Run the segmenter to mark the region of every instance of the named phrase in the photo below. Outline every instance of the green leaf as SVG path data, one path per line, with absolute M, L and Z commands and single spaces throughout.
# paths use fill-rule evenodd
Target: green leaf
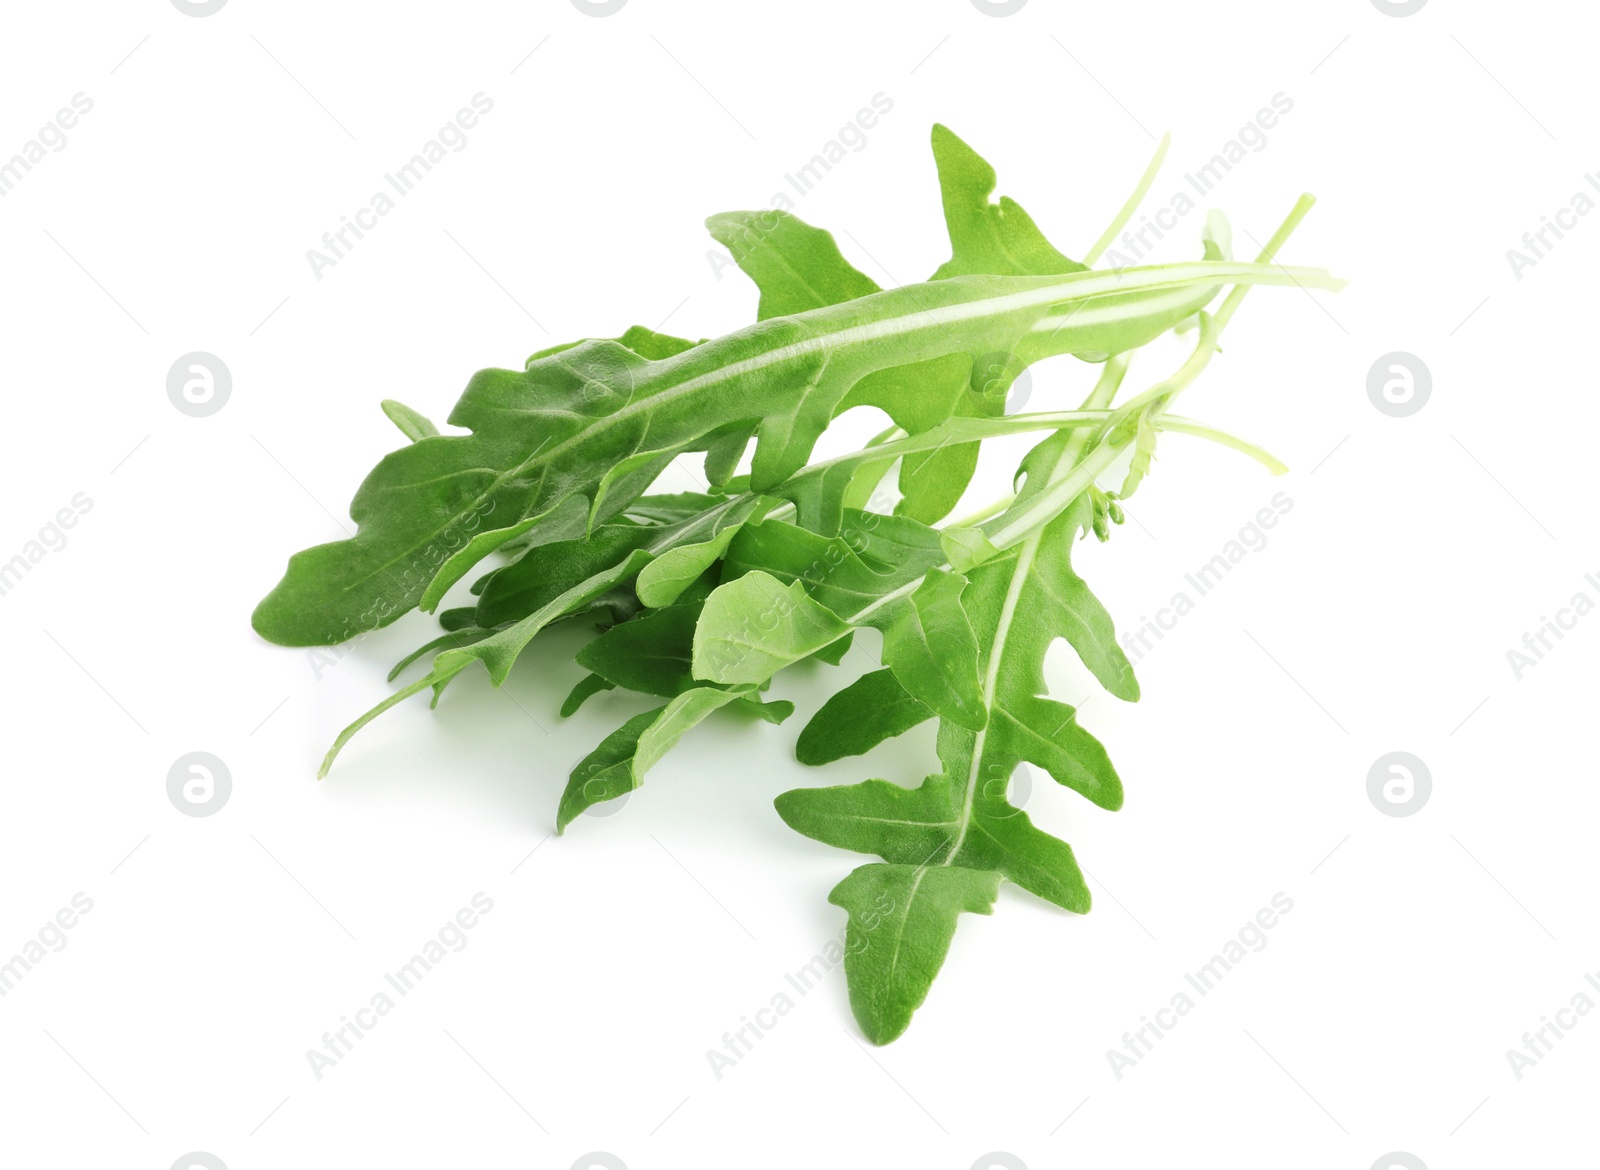
M 762 701 L 753 694 L 745 694 L 739 696 L 731 706 L 735 710 L 745 713 L 775 725 L 781 724 L 794 714 L 795 705 L 788 700 Z
M 1280 472 L 1283 465 L 1250 442 L 1168 411 L 1208 361 L 1248 285 L 1338 286 L 1321 270 L 1282 268 L 1275 255 L 1312 202 L 1305 196 L 1253 264 L 1233 262 L 1227 220 L 1208 215 L 1200 261 L 1093 272 L 1054 248 L 1021 206 L 996 193 L 995 170 L 945 127 L 934 127 L 933 144 L 952 255 L 927 282 L 884 291 L 844 259 L 833 236 L 784 212 L 730 212 L 707 222 L 760 290 L 759 322 L 720 339 L 696 342 L 643 328 L 540 350 L 522 370 L 484 370 L 470 381 L 442 434 L 426 417 L 390 399 L 382 407 L 410 443 L 374 467 L 350 504 L 356 536 L 300 552 L 251 619 L 262 636 L 291 646 L 338 641 L 387 624 L 415 605 L 431 611 L 486 558 L 502 562 L 472 583 L 476 604 L 439 614 L 444 633 L 401 662 L 390 679 L 431 653 L 432 666 L 341 733 L 322 768 L 367 721 L 410 696 L 443 689 L 476 662 L 499 687 L 546 626 L 588 614 L 571 632 L 597 631 L 575 657 L 585 673 L 560 708 L 567 717 L 597 692 L 621 687 L 664 700 L 616 728 L 571 773 L 557 810 L 558 831 L 597 803 L 629 793 L 683 736 L 721 708 L 779 724 L 795 709 L 768 689 L 783 667 L 810 660 L 839 665 L 859 628 L 880 631 L 882 664 L 833 695 L 799 735 L 796 756 L 814 765 L 861 753 L 932 718 L 938 767 L 913 788 L 880 779 L 784 793 L 775 803 L 784 822 L 816 840 L 881 859 L 853 871 L 830 897 L 848 912 L 846 972 L 853 1012 L 875 1044 L 901 1035 L 945 960 L 961 913 L 990 913 L 1002 878 L 1067 911 L 1087 912 L 1090 892 L 1070 846 L 1035 824 L 1011 789 L 1020 768 L 1030 764 L 1107 810 L 1121 806 L 1122 784 L 1103 747 L 1047 689 L 1043 665 L 1053 643 L 1064 639 L 1105 690 L 1128 701 L 1140 693 L 1109 616 L 1070 562 L 1079 538 L 1122 520 L 1118 498 L 1097 483 L 1126 454 L 1125 498 L 1149 475 L 1159 432 L 1172 430 L 1227 445 Z M 1020 370 L 1062 353 L 1105 364 L 1082 410 L 1006 416 L 1006 397 Z M 967 491 L 984 439 L 1045 431 L 1023 460 L 1010 496 L 941 531 L 932 528 Z M 1199 326 L 1194 351 L 1178 371 L 1113 408 L 1132 350 L 1187 325 Z M 839 414 L 864 405 L 894 421 L 862 450 L 811 463 L 813 448 Z M 660 494 L 660 478 L 677 458 L 704 453 L 707 492 Z M 1164 141 L 1136 191 L 1084 258 L 1093 263 L 1132 217 L 1167 147 Z M 899 497 L 891 517 L 867 509 L 897 466 Z
M 440 434 L 437 427 L 423 415 L 402 403 L 391 399 L 385 399 L 380 404 L 385 414 L 401 431 L 405 437 L 413 442 Z
M 630 501 L 648 489 L 672 462 L 678 452 L 670 446 L 639 451 L 618 460 L 605 469 L 593 485 L 589 518 L 590 529 L 605 517 L 626 510 L 611 504 L 612 497 Z
M 935 280 L 976 273 L 1022 275 L 1039 275 L 1085 271 L 1084 266 L 1059 253 L 1045 238 L 1028 214 L 1008 196 L 995 203 L 988 201 L 998 182 L 994 169 L 948 128 L 935 124 L 932 134 L 933 149 L 939 172 L 945 214 L 952 247 L 952 258 L 935 272 Z
M 974 633 L 960 600 L 966 581 L 941 570 L 931 570 L 905 603 L 894 608 L 884 628 L 882 659 L 910 694 L 941 715 L 976 731 L 988 721 L 978 670 L 979 652 Z
M 958 351 L 879 370 L 863 378 L 841 403 L 840 412 L 862 405 L 878 406 L 902 429 L 911 434 L 921 433 L 958 414 L 968 390 L 974 356 L 965 351 Z
M 801 527 L 825 537 L 839 533 L 846 513 L 860 513 L 890 465 L 899 458 L 909 462 L 922 455 L 975 447 L 980 440 L 1009 434 L 1097 426 L 1110 421 L 1110 411 L 1095 410 L 1022 414 L 997 418 L 957 416 L 916 436 L 905 436 L 812 465 L 783 483 L 770 489 L 767 494 L 794 502 Z M 907 516 L 924 530 L 928 525 L 918 518 Z M 897 507 L 896 516 L 905 516 L 905 510 Z
M 764 492 L 798 471 L 851 388 L 873 372 L 954 354 L 1015 353 L 1026 363 L 1054 353 L 1107 354 L 1140 344 L 1207 304 L 1223 282 L 1337 286 L 1325 273 L 1262 265 L 1197 262 L 1055 276 L 979 276 L 908 286 L 765 322 L 652 362 L 616 341 L 587 341 L 536 360 L 525 371 L 487 370 L 476 375 L 447 421 L 472 433 L 426 437 L 385 457 L 362 484 L 350 506 L 356 536 L 303 551 L 292 558 L 284 578 L 258 606 L 251 620 L 262 637 L 286 645 L 327 644 L 389 623 L 418 603 L 440 564 L 467 543 L 491 514 L 498 529 L 552 511 L 570 497 L 609 488 L 592 524 L 619 514 L 648 486 L 647 470 L 677 454 L 706 449 L 740 425 L 754 428 L 751 489 Z M 625 462 L 636 474 L 607 480 L 608 471 Z
M 590 510 L 587 498 L 575 495 L 564 500 L 554 508 L 537 518 L 537 523 L 523 535 L 509 540 L 498 549 L 508 560 L 514 560 L 529 548 L 562 540 L 582 538 L 588 532 Z M 471 590 L 474 595 L 480 595 L 492 571 L 474 582 Z
M 418 608 L 425 612 L 432 612 L 451 588 L 486 556 L 525 535 L 546 518 L 542 516 L 525 519 L 509 527 L 475 534 L 461 550 L 454 554 L 438 570 L 419 599 Z
M 914 590 L 926 573 L 944 563 L 937 532 L 910 519 L 852 510 L 841 510 L 842 522 L 836 535 L 824 536 L 783 520 L 770 519 L 743 527 L 730 544 L 722 569 L 725 582 L 752 571 L 763 571 L 785 582 L 802 581 L 812 597 L 842 617 L 852 617 L 871 606 L 875 613 L 894 602 L 884 600 L 899 590 Z
M 576 656 L 577 664 L 616 685 L 647 694 L 674 697 L 695 684 L 690 668 L 693 641 L 700 605 L 683 605 L 654 610 L 612 627 L 587 644 Z
M 916 1009 L 921 1006 L 947 954 L 960 912 L 990 914 L 998 891 L 998 874 L 967 869 L 870 864 L 857 869 L 832 890 L 829 901 L 848 911 L 845 964 L 852 1011 L 865 1036 L 874 1044 L 887 1044 L 903 1033 Z
M 624 795 L 637 787 L 633 765 L 640 737 L 664 711 L 665 707 L 658 707 L 633 717 L 609 735 L 572 770 L 558 806 L 557 833 L 562 833 L 572 820 L 594 805 Z
M 848 652 L 853 642 L 853 634 L 846 635 L 814 652 L 811 656 L 813 660 L 822 662 L 833 666 L 839 666 Z
M 782 668 L 811 655 L 850 633 L 851 628 L 832 611 L 812 599 L 798 581 L 786 585 L 764 572 L 752 572 L 718 588 L 710 598 L 693 635 L 693 676 L 725 684 L 763 684 Z
M 948 776 L 936 774 L 914 789 L 877 779 L 844 786 L 791 790 L 776 797 L 775 806 L 782 819 L 799 833 L 842 849 L 882 856 L 891 862 L 918 865 L 943 862 L 965 821 L 959 788 Z
M 452 630 L 420 647 L 397 662 L 387 677 L 387 681 L 394 682 L 405 669 L 420 659 L 448 647 L 458 647 L 468 645 L 491 635 L 494 631 L 471 626 L 467 626 L 459 629 Z
M 748 427 L 738 427 L 724 435 L 714 436 L 708 444 L 704 465 L 704 470 L 708 483 L 715 487 L 724 487 L 734 474 L 748 446 L 751 435 Z
M 641 600 L 656 607 L 669 603 L 712 562 L 740 527 L 754 514 L 760 502 L 754 497 L 736 497 L 715 501 L 702 509 L 678 511 L 659 504 L 656 513 L 665 523 L 641 524 L 626 520 L 596 528 L 588 537 L 554 542 L 529 549 L 521 558 L 491 575 L 479 596 L 475 623 L 490 628 L 525 617 L 577 583 L 606 570 L 637 550 L 646 556 L 641 564 L 647 568 L 663 556 L 671 559 L 642 585 Z
M 798 832 L 841 848 L 878 855 L 894 866 L 979 872 L 996 881 L 1002 876 L 1062 908 L 1081 913 L 1090 909 L 1090 893 L 1069 845 L 1040 830 L 1008 797 L 1012 777 L 1022 763 L 1032 763 L 1100 806 L 1114 810 L 1122 805 L 1122 783 L 1100 743 L 1078 725 L 1074 708 L 1045 697 L 1044 658 L 1052 642 L 1064 637 L 1108 691 L 1131 701 L 1139 696 L 1132 670 L 1115 639 L 1111 619 L 1069 563 L 1074 540 L 1093 515 L 1089 497 L 1081 494 L 1067 511 L 1015 547 L 997 551 L 971 570 L 960 599 L 977 641 L 986 723 L 976 730 L 943 716 L 936 743 L 943 768 L 912 790 L 877 779 L 853 785 L 790 791 L 775 801 L 780 816 Z M 905 1017 L 921 1000 L 904 997 L 880 968 L 860 964 L 850 977 L 852 1002 L 904 1004 Z M 926 927 L 925 944 L 942 955 L 955 921 L 951 914 Z M 1038 474 L 1060 474 L 1077 453 L 1069 444 L 1052 451 L 1059 465 L 1050 470 L 1035 462 Z M 899 1026 L 888 1030 L 897 1036 L 906 1019 L 889 1015 Z M 895 678 L 910 691 L 905 674 Z
M 474 609 L 470 607 L 461 607 L 444 611 L 439 616 L 439 623 L 442 628 L 451 632 L 462 632 L 477 628 L 474 621 Z
M 849 756 L 863 754 L 887 739 L 898 736 L 934 716 L 931 709 L 909 694 L 888 668 L 867 673 L 829 699 L 801 732 L 796 742 L 796 757 L 802 763 L 816 767 Z
M 544 358 L 561 353 L 593 340 L 613 340 L 648 360 L 662 360 L 674 356 L 702 343 L 661 333 L 642 326 L 631 326 L 622 336 L 611 339 L 599 339 L 587 338 L 574 342 L 558 344 L 539 351 L 529 357 L 525 364 L 530 366 Z
M 701 513 L 730 502 L 725 495 L 693 492 L 682 492 L 670 494 L 655 494 L 644 496 L 630 504 L 626 510 L 627 517 L 641 523 L 670 524 L 692 519 Z
M 991 204 L 997 180 L 995 169 L 945 126 L 934 125 L 932 138 L 952 256 L 932 277 L 934 281 L 977 273 L 1001 275 L 1046 275 L 1086 271 L 1086 267 L 1062 255 L 1045 238 L 1022 207 L 1006 196 Z M 965 366 L 924 363 L 913 394 L 924 412 L 934 403 L 943 405 L 949 416 L 995 417 L 1001 414 L 1013 380 L 1032 359 L 1025 360 L 1005 347 L 1004 377 L 985 367 L 997 355 L 990 353 Z M 932 524 L 949 513 L 961 499 L 977 466 L 978 443 L 965 443 L 905 459 L 898 482 L 903 497 L 895 512 Z M 885 408 L 905 430 L 914 434 L 934 424 L 911 421 L 900 394 L 883 396 L 892 404 Z M 893 371 L 874 377 L 893 378 Z
M 879 286 L 844 260 L 832 235 L 780 209 L 723 213 L 707 218 L 706 225 L 712 236 L 729 250 L 738 266 L 756 283 L 761 293 L 757 319 L 786 316 L 845 302 L 880 291 Z
M 667 704 L 635 716 L 608 737 L 573 769 L 558 808 L 557 831 L 562 833 L 572 820 L 597 803 L 622 796 L 640 786 L 646 773 L 690 730 L 716 710 L 736 702 L 771 722 L 782 722 L 792 711 L 792 704 L 765 704 L 751 700 L 749 692 L 697 686 L 676 696 Z
M 618 342 L 644 358 L 654 361 L 664 360 L 678 355 L 704 342 L 693 341 L 661 333 L 642 326 L 634 325 L 618 338 Z
M 588 674 L 573 687 L 560 709 L 560 715 L 565 719 L 576 713 L 589 698 L 598 693 L 615 689 L 615 684 L 597 674 Z
M 434 689 L 436 701 L 450 681 L 475 661 L 484 665 L 494 686 L 502 686 L 521 651 L 547 625 L 580 611 L 640 570 L 648 562 L 649 553 L 634 549 L 621 561 L 574 584 L 528 616 L 468 646 L 447 650 L 436 656 L 432 669 L 424 678 L 396 692 L 359 717 L 342 731 L 326 754 L 318 775 L 324 778 L 340 751 L 362 727 L 390 708 L 425 689 Z
M 947 528 L 941 531 L 941 544 L 951 568 L 959 572 L 965 573 L 997 555 L 999 551 L 988 539 L 982 530 L 969 528 Z
M 969 485 L 977 465 L 978 443 L 964 443 L 945 447 L 929 453 L 909 456 L 902 463 L 898 483 L 902 498 L 896 505 L 895 513 L 930 524 L 942 519 L 957 505 Z
M 987 714 L 980 694 L 977 643 L 959 597 L 965 582 L 937 569 L 941 556 L 936 533 L 911 520 L 851 512 L 842 535 L 828 539 L 781 522 L 747 526 L 730 548 L 723 575 L 731 578 L 711 594 L 695 635 L 694 676 L 727 685 L 763 682 L 782 668 L 826 646 L 856 626 L 872 626 L 884 632 L 883 660 L 907 691 L 945 717 L 972 728 L 983 727 Z
M 756 500 L 732 501 L 723 513 L 714 519 L 708 529 L 702 525 L 679 537 L 682 542 L 661 552 L 640 574 L 636 586 L 640 598 L 647 606 L 658 607 L 668 605 L 722 557 L 745 521 L 756 509 Z M 708 531 L 711 537 L 703 541 L 692 538 Z
M 953 132 L 936 124 L 932 136 L 952 256 L 930 279 L 941 280 L 977 273 L 997 275 L 1046 275 L 1086 271 L 1085 266 L 1063 256 L 1045 239 L 1026 212 L 1010 198 L 989 202 L 997 182 L 995 170 Z M 876 373 L 861 382 L 844 405 L 867 402 L 879 405 L 909 434 L 918 434 L 951 417 L 998 417 L 1013 379 L 1029 363 L 1005 349 L 1007 372 L 1000 380 L 984 367 L 996 355 L 954 354 Z M 977 463 L 978 444 L 956 444 L 905 458 L 898 482 L 902 496 L 895 513 L 932 524 L 953 510 L 970 482 Z

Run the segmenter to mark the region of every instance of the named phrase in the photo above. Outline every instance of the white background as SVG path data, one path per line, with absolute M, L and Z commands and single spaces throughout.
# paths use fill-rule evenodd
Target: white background
M 17 952 L 80 891 L 94 907 L 0 1002 L 0 1165 L 158 1167 L 203 1150 L 227 1166 L 566 1166 L 594 1150 L 633 1170 L 661 1167 L 920 1166 L 1134 1166 L 1367 1167 L 1398 1150 L 1430 1168 L 1576 1165 L 1590 1147 L 1600 1022 L 1589 1016 L 1519 1081 L 1505 1057 L 1600 971 L 1592 902 L 1594 653 L 1600 619 L 1585 619 L 1519 680 L 1506 655 L 1600 570 L 1593 520 L 1592 265 L 1600 222 L 1585 220 L 1518 281 L 1505 253 L 1581 188 L 1595 158 L 1589 9 L 1438 2 L 1398 19 L 1364 1 L 1137 5 L 1033 3 L 997 19 L 964 0 L 788 5 L 639 0 L 601 20 L 556 0 L 441 5 L 239 0 L 200 20 L 161 0 L 7 6 L 0 159 L 19 149 L 79 91 L 95 107 L 0 203 L 6 395 L 2 561 L 81 492 L 94 506 L 0 603 L 8 729 L 0 822 L 0 958 Z M 1064 252 L 1089 247 L 1168 128 L 1175 146 L 1151 199 L 1160 204 L 1279 92 L 1294 108 L 1213 193 L 1249 254 L 1304 189 L 1321 203 L 1282 255 L 1350 278 L 1342 294 L 1258 289 L 1183 409 L 1265 443 L 1294 468 L 1282 481 L 1223 449 L 1173 435 L 1110 544 L 1081 546 L 1079 566 L 1125 628 L 1161 606 L 1279 490 L 1293 510 L 1139 665 L 1144 701 L 1120 706 L 1062 654 L 1050 676 L 1117 760 L 1129 798 L 1116 815 L 1041 783 L 1028 811 L 1072 844 L 1093 881 L 1095 912 L 1075 919 L 1007 887 L 992 918 L 964 916 L 946 967 L 904 1039 L 879 1051 L 860 1041 L 836 970 L 719 1081 L 705 1056 L 844 927 L 825 894 L 858 860 L 790 832 L 770 805 L 788 787 L 884 776 L 911 784 L 934 765 L 927 729 L 814 773 L 791 761 L 793 734 L 848 673 L 817 669 L 778 684 L 801 710 L 783 729 L 714 718 L 661 765 L 621 813 L 548 837 L 566 771 L 643 701 L 604 695 L 567 723 L 555 711 L 579 672 L 560 633 L 497 694 L 479 674 L 460 680 L 436 713 L 414 700 L 357 738 L 327 782 L 312 775 L 336 729 L 387 691 L 383 673 L 433 627 L 415 614 L 323 669 L 252 634 L 247 616 L 296 548 L 338 537 L 355 484 L 398 437 L 377 406 L 394 396 L 441 420 L 473 370 L 637 323 L 708 337 L 753 319 L 755 290 L 710 262 L 705 214 L 759 206 L 879 91 L 894 109 L 796 209 L 884 285 L 920 280 L 948 255 L 927 135 L 937 120 L 969 139 Z M 479 91 L 494 110 L 348 257 L 316 279 L 305 255 Z M 480 890 L 494 905 L 448 959 L 319 1081 L 305 1056 Z M 1106 1057 L 1280 890 L 1294 907 L 1244 963 L 1120 1080 Z M 234 791 L 215 816 L 180 816 L 165 794 L 168 767 L 192 750 L 225 760 Z M 167 369 L 195 349 L 227 362 L 233 395 L 211 418 L 188 418 L 167 401 Z M 1433 397 L 1411 418 L 1387 417 L 1366 396 L 1368 367 L 1398 349 L 1428 364 Z M 1426 761 L 1433 795 L 1415 816 L 1383 816 L 1366 794 L 1368 768 L 1397 749 Z M 1036 369 L 1032 409 L 1070 406 L 1093 372 L 1067 358 Z M 1199 212 L 1161 245 L 1161 260 L 1196 255 Z M 1002 489 L 1014 450 L 986 463 L 974 501 Z M 1175 348 L 1134 367 L 1140 385 L 1166 372 Z

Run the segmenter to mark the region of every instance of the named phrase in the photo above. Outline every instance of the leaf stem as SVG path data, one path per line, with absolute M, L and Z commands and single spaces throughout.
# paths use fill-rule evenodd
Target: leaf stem
M 1215 314 L 1201 313 L 1201 333 L 1192 352 L 1175 373 L 1128 401 L 1085 442 L 1090 448 L 1086 455 L 1067 450 L 1075 461 L 1066 456 L 1057 465 L 1057 472 L 1071 461 L 1071 469 L 1057 479 L 1056 473 L 1044 491 L 1030 497 L 1019 511 L 986 536 L 995 549 L 1005 549 L 1027 538 L 1059 514 L 1109 466 L 1133 438 L 1124 424 L 1139 411 L 1148 409 L 1152 423 L 1160 421 L 1181 392 L 1195 380 L 1216 353 L 1219 337 L 1248 291 L 1248 284 L 1235 284 Z M 1259 265 L 1273 264 L 1279 249 L 1316 202 L 1313 196 L 1303 194 L 1254 261 Z M 1268 466 L 1283 466 L 1263 451 L 1228 435 L 1227 444 L 1257 457 L 1256 452 L 1272 461 Z
M 1245 454 L 1259 462 L 1275 475 L 1282 475 L 1290 469 L 1285 464 L 1262 448 L 1242 438 L 1191 419 L 1163 414 L 1154 418 L 1154 424 L 1158 430 L 1187 434 L 1215 442 Z
M 917 434 L 853 452 L 811 465 L 792 478 L 799 478 L 822 470 L 868 459 L 874 461 L 941 448 L 955 441 L 970 441 L 1040 430 L 1054 430 L 1102 425 L 1113 417 L 1112 411 L 1088 410 L 1024 413 L 993 418 L 956 418 Z
M 943 527 L 952 528 L 972 527 L 1002 512 L 1016 500 L 1016 493 L 1009 493 L 992 501 L 988 504 L 961 518 L 947 522 Z
M 439 679 L 436 673 L 432 672 L 412 684 L 393 693 L 350 724 L 340 733 L 326 754 L 318 773 L 318 780 L 325 778 L 339 752 L 359 730 L 379 715 L 408 698 L 434 685 Z
M 1256 262 L 1262 264 L 1275 263 L 1276 254 L 1316 203 L 1315 197 L 1308 193 L 1303 193 L 1284 220 L 1258 255 Z M 1215 315 L 1219 323 L 1219 332 L 1228 322 L 1247 292 L 1249 286 L 1240 283 L 1231 291 Z
M 1086 267 L 1092 267 L 1131 218 L 1147 194 L 1163 163 L 1169 148 L 1171 137 L 1170 132 L 1163 137 L 1134 190 L 1100 237 L 1084 256 L 1082 262 Z

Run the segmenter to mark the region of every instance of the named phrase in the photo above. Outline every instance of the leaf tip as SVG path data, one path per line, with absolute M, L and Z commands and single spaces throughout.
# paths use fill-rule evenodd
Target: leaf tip
M 873 1045 L 879 1047 L 888 1045 L 903 1035 L 909 1026 L 911 1019 L 910 1015 L 887 1018 L 872 1015 L 866 1011 L 858 1011 L 853 1008 L 853 1013 L 864 1037 Z

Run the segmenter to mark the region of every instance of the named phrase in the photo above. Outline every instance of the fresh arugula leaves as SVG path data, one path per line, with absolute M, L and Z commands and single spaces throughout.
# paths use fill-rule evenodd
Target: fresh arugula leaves
M 485 370 L 471 380 L 442 432 L 421 413 L 388 399 L 381 406 L 408 441 L 369 473 L 350 505 L 356 536 L 299 552 L 252 618 L 263 637 L 286 646 L 341 642 L 419 608 L 431 613 L 476 570 L 471 601 L 438 614 L 443 632 L 396 665 L 391 680 L 431 657 L 431 666 L 340 734 L 322 767 L 375 715 L 480 663 L 498 687 L 546 628 L 566 621 L 592 624 L 562 716 L 631 691 L 656 703 L 626 719 L 571 771 L 557 808 L 558 832 L 594 805 L 629 793 L 685 734 L 720 710 L 781 724 L 795 706 L 768 693 L 784 670 L 809 660 L 838 667 L 858 630 L 877 631 L 880 664 L 846 684 L 812 716 L 795 741 L 800 762 L 819 766 L 862 754 L 933 719 L 938 767 L 913 788 L 881 779 L 783 793 L 777 814 L 806 837 L 881 859 L 856 867 L 829 895 L 847 913 L 849 1001 L 865 1035 L 883 1044 L 903 1033 L 948 954 L 961 913 L 990 914 L 1005 880 L 1066 911 L 1087 912 L 1091 897 L 1070 845 L 1037 826 L 1009 795 L 1016 769 L 1029 763 L 1106 810 L 1120 807 L 1123 783 L 1101 744 L 1048 689 L 1045 654 L 1062 639 L 1107 693 L 1131 703 L 1140 693 L 1108 613 L 1071 562 L 1077 540 L 1122 522 L 1121 503 L 1152 474 L 1159 436 L 1174 431 L 1231 446 L 1279 473 L 1284 466 L 1249 442 L 1170 412 L 1208 362 L 1246 290 L 1255 284 L 1339 287 L 1323 270 L 1280 266 L 1276 254 L 1312 203 L 1305 196 L 1253 263 L 1232 260 L 1227 222 L 1214 212 L 1202 234 L 1202 260 L 1108 270 L 1092 266 L 1137 208 L 1166 150 L 1165 139 L 1130 199 L 1080 262 L 1057 249 L 1016 201 L 995 195 L 995 170 L 957 136 L 936 125 L 932 141 L 951 253 L 926 282 L 885 290 L 846 260 L 833 236 L 783 211 L 721 213 L 706 224 L 759 289 L 758 321 L 717 339 L 694 341 L 640 328 L 540 350 L 519 371 Z M 1099 380 L 1078 409 L 1007 415 L 1004 401 L 1016 375 L 1041 358 L 1068 354 L 1102 365 Z M 967 492 L 984 441 L 1027 432 L 1039 437 L 1018 468 L 1015 493 L 937 528 Z M 1118 404 L 1132 354 L 1161 335 L 1197 326 L 1193 352 L 1177 371 Z M 814 463 L 812 449 L 835 416 L 865 404 L 895 424 L 857 451 Z M 663 494 L 657 484 L 674 459 L 703 454 L 707 491 Z M 891 512 L 876 505 L 891 474 L 898 493 Z M 1098 482 L 1124 466 L 1116 492 Z

